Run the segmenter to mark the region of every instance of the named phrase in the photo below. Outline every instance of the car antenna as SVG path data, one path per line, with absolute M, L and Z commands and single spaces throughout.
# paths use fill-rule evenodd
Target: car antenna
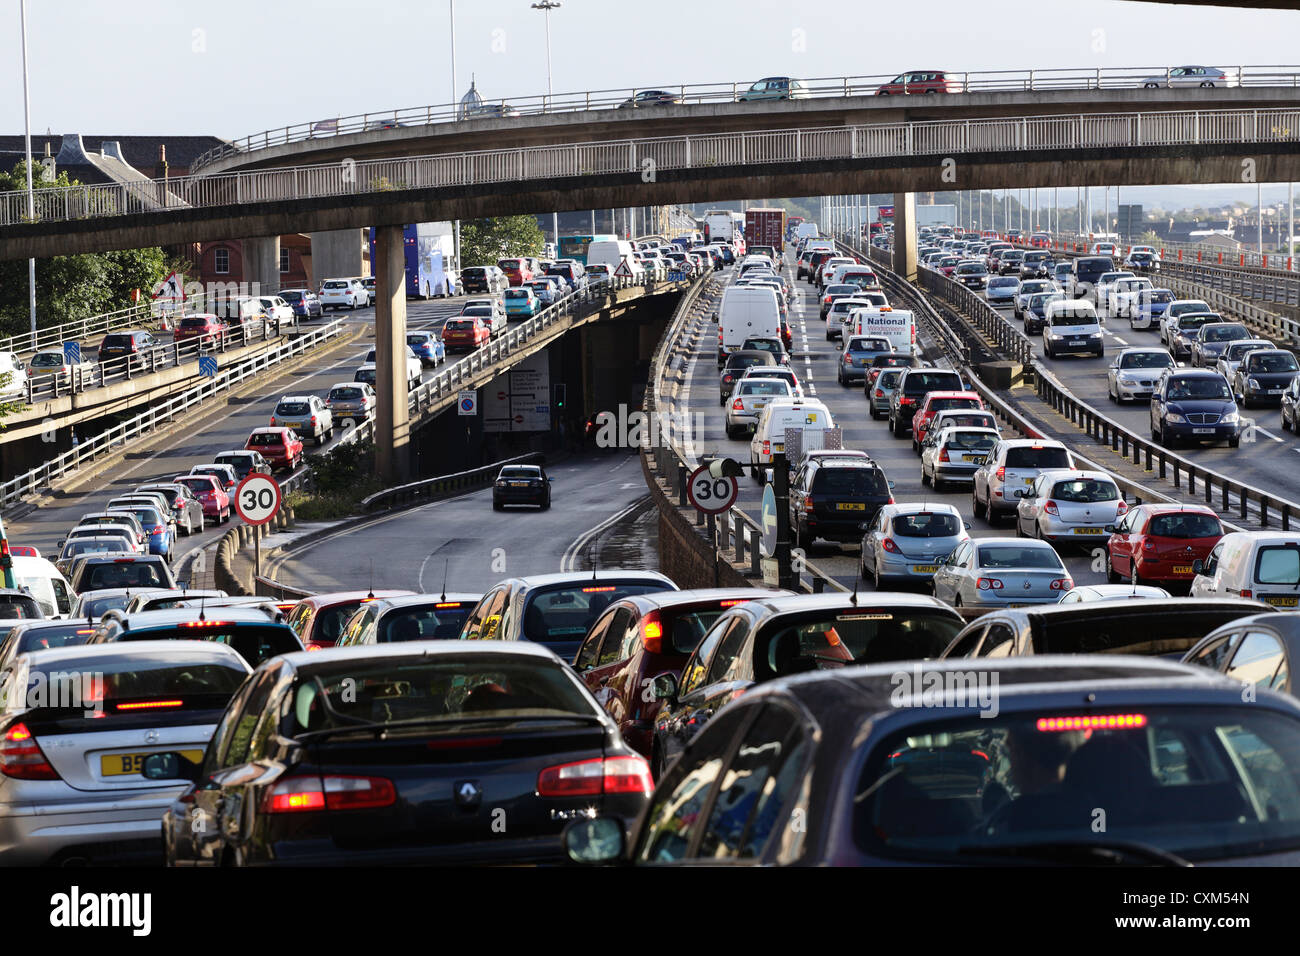
M 444 564 L 444 578 L 441 593 L 440 600 L 445 603 L 447 601 L 446 594 L 446 586 L 449 568 L 449 558 L 446 558 Z
M 200 600 L 200 609 L 199 622 L 206 622 L 205 609 L 206 595 L 201 593 Z
M 373 578 L 373 555 L 370 558 L 370 581 L 367 599 L 374 599 Z

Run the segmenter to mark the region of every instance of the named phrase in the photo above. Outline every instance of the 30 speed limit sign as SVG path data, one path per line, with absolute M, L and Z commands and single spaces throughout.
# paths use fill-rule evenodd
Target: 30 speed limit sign
M 738 499 L 739 487 L 737 480 L 733 477 L 715 477 L 711 475 L 707 464 L 699 467 L 691 474 L 687 484 L 687 492 L 690 503 L 698 510 L 707 514 L 720 514 L 731 508 Z
M 247 523 L 253 525 L 265 524 L 273 518 L 280 508 L 282 496 L 280 487 L 276 481 L 269 476 L 262 474 L 251 474 L 238 485 L 235 492 L 235 504 L 237 513 Z

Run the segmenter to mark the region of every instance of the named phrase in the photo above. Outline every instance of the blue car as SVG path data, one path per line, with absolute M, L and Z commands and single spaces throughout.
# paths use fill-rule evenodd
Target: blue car
M 989 277 L 986 289 L 986 298 L 989 303 L 1005 303 L 1014 302 L 1020 288 L 1020 280 L 1013 276 L 995 276 Z
M 543 307 L 535 291 L 527 286 L 506 289 L 503 296 L 507 317 L 532 317 Z
M 436 333 L 429 331 L 412 331 L 407 333 L 407 344 L 419 359 L 424 367 L 434 367 L 445 360 L 446 353 L 444 345 Z
M 1167 371 L 1156 384 L 1150 407 L 1150 423 L 1151 439 L 1171 448 L 1180 439 L 1217 442 L 1226 440 L 1230 448 L 1239 448 L 1242 427 L 1238 407 L 1228 383 L 1217 370 L 1174 368 Z
M 555 286 L 549 282 L 541 280 L 533 280 L 523 283 L 524 287 L 532 289 L 543 307 L 553 305 L 556 299 L 556 293 Z
M 323 316 L 323 306 L 315 293 L 307 289 L 291 289 L 289 290 L 282 290 L 279 294 L 293 310 L 294 315 L 298 318 L 317 318 Z

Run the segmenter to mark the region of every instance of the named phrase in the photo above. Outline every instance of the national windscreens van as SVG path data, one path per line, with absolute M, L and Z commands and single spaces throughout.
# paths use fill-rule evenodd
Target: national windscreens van
M 718 369 L 723 367 L 729 354 L 739 349 L 747 338 L 762 337 L 771 338 L 780 336 L 780 307 L 775 289 L 769 286 L 731 286 L 726 289 L 715 317 L 719 324 L 718 357 Z
M 886 307 L 857 309 L 851 314 L 850 321 L 855 335 L 864 335 L 884 338 L 888 340 L 893 351 L 906 354 L 916 354 L 918 350 L 915 319 L 912 311 Z

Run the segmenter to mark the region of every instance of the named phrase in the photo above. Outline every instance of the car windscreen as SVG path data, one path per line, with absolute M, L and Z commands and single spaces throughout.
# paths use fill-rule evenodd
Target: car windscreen
M 1294 717 L 1250 705 L 1208 707 L 1192 703 L 1134 708 L 1045 709 L 1013 713 L 995 708 L 973 690 L 967 698 L 979 714 L 914 724 L 875 742 L 854 790 L 852 829 L 855 845 L 869 854 L 933 863 L 1000 865 L 1027 847 L 1026 858 L 1051 862 L 1058 846 L 1062 864 L 1083 858 L 1077 850 L 1095 840 L 1099 858 L 1113 856 L 1115 846 L 1141 847 L 1150 852 L 1165 851 L 1194 862 L 1293 848 L 1300 836 L 1300 725 Z M 1099 807 L 1107 809 L 1105 828 L 1078 825 Z
M 1274 373 L 1281 373 L 1295 371 L 1299 367 L 1293 354 L 1285 352 L 1270 352 L 1265 354 L 1250 357 L 1246 362 L 1247 372 Z
M 889 497 L 890 493 L 887 480 L 883 472 L 877 468 L 863 467 L 833 467 L 829 466 L 818 469 L 811 484 L 810 492 L 825 495 L 836 501 L 871 497 Z
M 659 592 L 671 588 L 666 583 L 650 582 L 622 583 L 603 581 L 584 584 L 569 584 L 540 587 L 529 595 L 524 609 L 523 632 L 525 638 L 540 643 L 580 641 L 599 615 L 613 602 L 630 596 Z
M 753 670 L 756 681 L 809 671 L 839 668 L 850 662 L 862 664 L 937 657 L 964 625 L 950 613 L 935 607 L 872 606 L 864 601 L 861 606 L 834 608 L 812 613 L 782 615 L 762 628 L 753 639 Z
M 277 416 L 298 416 L 310 414 L 310 405 L 305 402 L 280 402 L 274 411 Z
M 1185 400 L 1213 400 L 1230 401 L 1232 397 L 1229 387 L 1220 375 L 1189 378 L 1175 378 L 1168 384 L 1167 398 L 1172 401 Z
M 1218 517 L 1200 513 L 1172 513 L 1153 516 L 1149 522 L 1145 533 L 1151 536 L 1177 539 L 1216 538 L 1222 536 L 1223 529 Z
M 269 623 L 224 622 L 218 619 L 220 608 L 207 608 L 209 620 L 184 622 L 168 627 L 143 629 L 135 628 L 118 633 L 117 641 L 166 640 L 203 640 L 227 645 L 237 652 L 251 667 L 256 668 L 262 661 L 278 655 L 302 650 L 302 644 L 286 625 Z
M 77 591 L 125 588 L 170 588 L 174 584 L 165 574 L 160 562 L 121 559 L 113 561 L 93 564 L 83 568 Z
M 1051 498 L 1066 502 L 1077 503 L 1087 503 L 1113 501 L 1120 499 L 1118 489 L 1112 482 L 1098 479 L 1086 478 L 1060 480 L 1054 483 L 1050 493 Z
M 336 728 L 361 727 L 419 721 L 419 729 L 411 731 L 427 737 L 432 726 L 445 721 L 449 732 L 481 733 L 481 722 L 530 720 L 589 721 L 597 714 L 579 685 L 561 662 L 528 657 L 438 654 L 424 657 L 362 659 L 303 669 L 293 690 L 286 722 L 289 735 Z M 357 731 L 373 738 L 374 731 Z
M 1173 366 L 1173 360 L 1167 351 L 1150 351 L 1148 352 L 1138 352 L 1122 355 L 1119 364 L 1121 369 L 1155 369 Z
M 1043 469 L 1072 467 L 1068 453 L 1065 448 L 1058 446 L 1013 446 L 1006 449 L 1005 468 L 1026 468 Z
M 977 564 L 980 569 L 1037 569 L 1060 570 L 1064 567 L 1059 557 L 1050 547 L 1037 547 L 1026 545 L 1002 544 L 1004 545 L 981 545 L 977 547 Z
M 404 606 L 385 612 L 377 624 L 375 638 L 378 643 L 387 643 L 417 640 L 456 640 L 463 624 L 475 605 L 473 601 L 447 601 L 415 606 Z
M 894 535 L 917 538 L 940 538 L 957 536 L 963 531 L 963 523 L 957 516 L 946 512 L 916 512 L 918 513 L 894 515 L 891 524 L 891 530 Z

